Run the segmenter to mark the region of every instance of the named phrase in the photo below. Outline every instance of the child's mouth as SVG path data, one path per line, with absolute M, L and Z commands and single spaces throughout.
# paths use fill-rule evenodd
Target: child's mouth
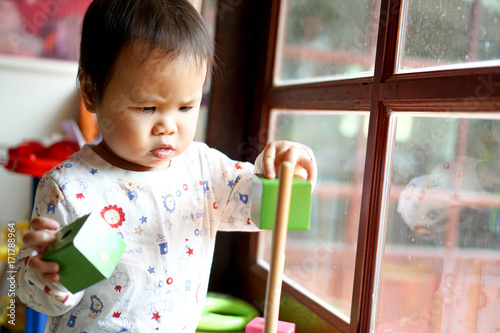
M 159 159 L 170 159 L 172 156 L 174 152 L 174 150 L 170 148 L 166 147 L 162 148 L 157 148 L 151 151 L 152 155 Z

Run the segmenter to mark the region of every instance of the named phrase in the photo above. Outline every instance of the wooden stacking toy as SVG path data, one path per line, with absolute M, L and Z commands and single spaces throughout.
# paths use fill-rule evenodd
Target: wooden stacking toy
M 254 180 L 254 188 L 252 192 L 252 218 L 262 229 L 269 228 L 273 230 L 271 262 L 267 282 L 264 314 L 264 318 L 260 317 L 255 318 L 247 324 L 245 333 L 295 333 L 295 324 L 278 320 L 281 294 L 282 281 L 284 266 L 287 229 L 308 229 L 310 224 L 311 198 L 311 186 L 309 181 L 293 176 L 294 166 L 288 162 L 283 162 L 280 167 L 278 180 L 271 180 L 260 177 Z M 275 217 L 274 226 L 272 222 Z
M 273 230 L 276 215 L 279 180 L 278 178 L 272 179 L 267 179 L 262 175 L 258 174 L 253 176 L 251 212 L 252 221 L 261 229 Z M 308 180 L 295 176 L 292 181 L 291 188 L 292 186 L 289 208 L 288 230 L 308 230 L 310 227 L 311 205 L 311 184 Z
M 74 222 L 60 229 L 56 236 L 55 241 L 49 245 L 43 255 L 41 260 L 57 262 L 59 266 L 60 283 L 71 292 L 75 293 L 111 276 L 126 247 L 125 243 L 98 214 L 93 214 L 85 215 Z

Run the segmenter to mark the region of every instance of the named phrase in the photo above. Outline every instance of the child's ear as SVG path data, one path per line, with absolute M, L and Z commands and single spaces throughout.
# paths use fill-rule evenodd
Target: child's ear
M 91 80 L 88 75 L 85 74 L 80 71 L 78 77 L 79 75 L 80 88 L 83 102 L 86 108 L 89 112 L 94 113 L 96 112 L 96 105 L 94 97 L 94 91 L 93 86 Z

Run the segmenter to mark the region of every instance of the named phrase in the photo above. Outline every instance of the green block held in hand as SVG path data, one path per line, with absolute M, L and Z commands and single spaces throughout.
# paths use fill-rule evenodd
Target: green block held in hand
M 126 247 L 125 243 L 98 214 L 90 214 L 82 217 L 59 231 L 56 236 L 56 240 L 47 248 L 42 257 L 42 260 L 57 262 L 60 267 L 60 283 L 71 292 L 75 293 L 111 276 Z
M 267 179 L 262 175 L 258 174 L 253 176 L 251 215 L 252 221 L 261 229 L 274 229 L 279 183 L 279 178 L 271 179 Z M 310 227 L 311 205 L 312 200 L 311 183 L 307 180 L 296 176 L 293 180 L 291 198 L 288 226 L 288 230 L 308 230 Z

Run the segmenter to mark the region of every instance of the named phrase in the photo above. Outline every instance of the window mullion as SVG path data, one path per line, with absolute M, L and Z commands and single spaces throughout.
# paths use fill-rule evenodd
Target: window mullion
M 393 75 L 396 61 L 400 13 L 402 0 L 382 0 L 379 21 L 379 26 L 373 83 L 371 97 L 370 118 L 368 136 L 368 144 L 366 153 L 362 200 L 361 205 L 355 273 L 351 314 L 350 332 L 368 332 L 370 327 L 374 278 L 377 259 L 376 258 L 384 172 L 385 155 L 389 122 L 387 110 L 380 99 L 380 89 L 383 82 Z

